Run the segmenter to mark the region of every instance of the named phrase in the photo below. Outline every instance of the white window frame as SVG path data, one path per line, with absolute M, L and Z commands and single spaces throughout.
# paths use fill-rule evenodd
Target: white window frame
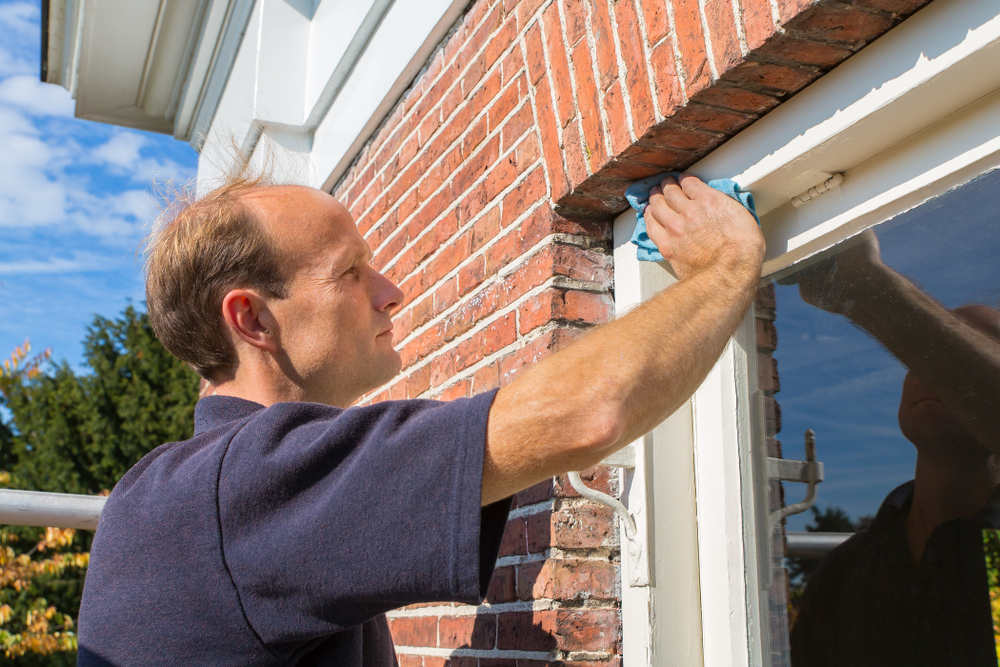
M 691 168 L 701 178 L 729 177 L 754 193 L 768 247 L 762 276 L 771 280 L 834 244 L 896 215 L 1000 165 L 1000 3 L 936 0 Z M 768 665 L 766 591 L 770 563 L 769 540 L 761 538 L 767 524 L 766 465 L 755 368 L 757 354 L 753 318 L 750 313 L 693 399 L 662 425 L 631 446 L 636 467 L 625 472 L 625 502 L 640 521 L 635 540 L 622 533 L 622 590 L 624 665 L 645 665 Z M 638 262 L 628 241 L 636 219 L 630 210 L 615 220 L 616 309 L 621 314 L 672 281 L 663 266 Z M 839 186 L 797 208 L 792 199 L 837 174 L 845 174 Z

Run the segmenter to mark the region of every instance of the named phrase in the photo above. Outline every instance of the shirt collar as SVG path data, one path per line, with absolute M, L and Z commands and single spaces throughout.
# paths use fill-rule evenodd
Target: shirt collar
M 264 408 L 261 404 L 241 398 L 230 396 L 208 396 L 199 400 L 195 406 L 194 423 L 194 433 L 197 434 L 224 426 L 229 423 L 245 418 Z

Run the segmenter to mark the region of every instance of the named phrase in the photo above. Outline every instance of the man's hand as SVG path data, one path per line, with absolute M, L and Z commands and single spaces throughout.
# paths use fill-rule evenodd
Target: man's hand
M 829 312 L 850 317 L 859 301 L 870 296 L 883 287 L 885 280 L 877 274 L 886 267 L 881 258 L 879 241 L 874 231 L 869 229 L 849 241 L 846 248 L 834 256 L 802 270 L 791 279 L 799 284 L 800 295 L 805 302 Z
M 651 190 L 649 204 L 645 211 L 647 232 L 662 254 L 670 263 L 677 275 L 682 280 L 710 267 L 719 267 L 727 271 L 754 272 L 753 280 L 759 277 L 759 270 L 764 251 L 764 240 L 752 215 L 736 200 L 710 187 L 694 176 L 682 175 L 679 180 L 669 177 Z

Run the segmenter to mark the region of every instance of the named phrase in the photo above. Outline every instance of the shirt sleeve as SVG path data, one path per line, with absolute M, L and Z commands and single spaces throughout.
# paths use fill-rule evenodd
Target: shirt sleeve
M 275 645 L 305 641 L 353 626 L 395 607 L 420 602 L 452 600 L 474 604 L 482 599 L 491 575 L 510 501 L 503 501 L 481 509 L 482 472 L 488 414 L 496 391 L 450 402 L 398 401 L 344 410 L 313 404 L 276 404 L 256 415 L 232 440 L 220 465 L 218 493 L 221 552 L 250 625 L 265 643 Z

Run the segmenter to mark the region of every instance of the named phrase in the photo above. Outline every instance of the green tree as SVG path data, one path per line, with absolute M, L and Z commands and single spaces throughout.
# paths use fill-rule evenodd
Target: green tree
M 4 471 L 0 484 L 15 488 L 90 494 L 107 492 L 136 461 L 159 444 L 189 438 L 193 429 L 193 410 L 199 393 L 196 373 L 167 353 L 154 336 L 146 315 L 129 305 L 116 319 L 95 316 L 83 343 L 87 372 L 77 373 L 66 363 L 47 363 L 47 354 L 28 359 L 28 345 L 18 348 L 0 376 L 0 397 L 10 416 L 8 423 L 0 425 L 0 469 Z M 44 528 L 10 527 L 0 529 L 0 641 L 7 657 L 25 665 L 73 664 L 74 627 L 92 534 L 86 531 L 53 532 Z

